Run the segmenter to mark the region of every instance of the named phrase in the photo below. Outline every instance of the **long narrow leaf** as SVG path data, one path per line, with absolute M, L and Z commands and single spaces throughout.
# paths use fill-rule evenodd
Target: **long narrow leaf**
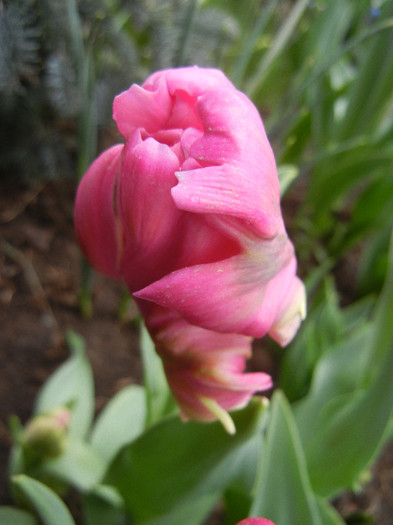
M 383 292 L 378 303 L 371 336 L 358 340 L 357 344 L 345 350 L 343 355 L 338 354 L 329 356 L 331 368 L 330 376 L 345 386 L 334 395 L 332 382 L 327 382 L 325 387 L 316 384 L 315 395 L 320 397 L 318 404 L 312 390 L 309 398 L 299 405 L 297 419 L 300 428 L 312 485 L 317 492 L 324 496 L 332 496 L 341 489 L 351 487 L 379 450 L 392 413 L 393 398 L 393 237 L 389 254 L 389 268 Z M 353 375 L 357 385 L 348 385 L 348 367 L 343 367 L 343 360 L 350 356 L 351 352 L 353 357 L 349 364 L 358 367 L 358 373 Z M 324 374 L 322 362 L 319 366 L 320 373 Z M 321 392 L 331 393 L 324 398 Z
M 190 0 L 188 5 L 185 19 L 182 25 L 182 31 L 179 40 L 178 47 L 178 51 L 175 57 L 174 62 L 174 67 L 179 67 L 184 65 L 184 61 L 187 54 L 187 50 L 190 39 L 193 26 L 198 5 L 197 4 L 197 0 Z
M 265 6 L 261 9 L 260 14 L 251 33 L 248 38 L 244 48 L 234 66 L 233 72 L 231 76 L 232 81 L 237 85 L 240 85 L 243 79 L 245 71 L 250 61 L 251 57 L 254 52 L 257 41 L 265 29 L 276 7 L 278 0 L 270 0 L 267 6 Z
M 70 440 L 68 447 L 65 453 L 57 459 L 47 462 L 44 467 L 45 471 L 79 490 L 85 492 L 90 490 L 99 483 L 104 475 L 107 464 L 95 451 L 93 448 L 83 441 L 74 438 Z
M 38 525 L 37 519 L 29 513 L 23 510 L 11 507 L 6 506 L 2 506 L 0 509 L 0 523 L 3 525 Z
M 59 497 L 45 485 L 38 481 L 25 475 L 17 475 L 12 480 L 14 487 L 18 490 L 25 496 L 36 511 L 40 518 L 43 525 L 76 525 L 67 507 Z
M 331 0 L 324 5 L 322 12 L 310 23 L 309 35 L 306 45 L 313 67 L 338 53 L 354 18 L 356 7 L 354 3 L 340 0 Z M 311 115 L 312 123 L 312 139 L 316 148 L 325 148 L 327 143 L 331 140 L 331 130 L 335 128 L 335 105 L 338 94 L 332 85 L 331 75 L 323 75 L 311 85 L 307 93 L 307 105 L 312 107 Z M 365 10 L 364 6 L 360 5 L 361 10 Z
M 226 434 L 220 423 L 202 424 L 193 422 L 183 423 L 177 418 L 165 421 L 153 427 L 119 454 L 110 468 L 106 481 L 117 488 L 124 499 L 127 509 L 135 517 L 135 523 L 144 523 L 164 516 L 175 511 L 177 507 L 210 494 L 217 494 L 230 484 L 237 474 L 237 454 L 241 452 L 243 446 L 259 431 L 264 411 L 260 400 L 255 399 L 243 410 L 232 414 L 238 432 L 233 436 Z
M 291 128 L 293 124 L 298 118 L 298 102 L 307 90 L 317 81 L 336 63 L 343 57 L 357 49 L 364 43 L 384 32 L 389 31 L 393 28 L 393 19 L 392 17 L 376 23 L 372 26 L 356 34 L 345 43 L 336 54 L 330 55 L 319 63 L 317 63 L 311 73 L 299 75 L 302 80 L 299 84 L 294 82 L 294 87 L 287 95 L 282 110 L 274 113 L 270 119 L 269 132 L 269 136 L 273 136 L 282 135 L 287 129 Z
M 125 512 L 123 500 L 112 487 L 99 485 L 85 495 L 82 501 L 83 509 L 83 513 L 86 525 L 128 525 L 130 522 L 130 518 Z
M 94 392 L 93 377 L 91 367 L 85 353 L 85 345 L 83 339 L 73 332 L 68 332 L 67 336 L 67 340 L 72 353 L 71 357 L 54 372 L 45 383 L 41 389 L 36 401 L 35 410 L 36 414 L 44 412 L 62 405 L 71 405 L 72 413 L 70 433 L 78 437 L 84 437 L 87 433 L 90 427 L 94 412 Z
M 276 391 L 272 399 L 271 417 L 269 422 L 266 441 L 262 449 L 259 476 L 254 491 L 255 495 L 250 514 L 254 516 L 263 516 L 280 525 L 303 525 L 308 524 L 323 525 L 318 505 L 311 488 L 301 444 L 289 404 L 284 396 L 280 391 Z
M 382 115 L 387 104 L 392 101 L 393 69 L 393 27 L 388 31 L 384 31 L 378 34 L 360 56 L 361 61 L 358 74 L 347 95 L 348 105 L 343 122 L 336 130 L 336 137 L 341 141 L 360 133 L 366 133 Z M 386 19 L 393 16 L 393 4 L 387 1 L 381 11 L 381 17 Z
M 146 416 L 146 425 L 149 426 L 155 423 L 166 415 L 173 413 L 176 409 L 166 378 L 162 362 L 155 350 L 154 344 L 144 325 L 141 325 L 141 329 L 140 344 L 142 356 L 144 375 L 144 381 L 146 396 L 147 411 Z
M 113 398 L 109 402 L 100 415 L 95 424 L 92 432 L 91 443 L 94 450 L 109 463 L 124 445 L 132 441 L 141 434 L 145 426 L 146 414 L 146 405 L 145 392 L 143 388 L 137 385 L 130 385 L 122 390 Z
M 280 55 L 290 39 L 294 31 L 310 0 L 297 0 L 274 39 L 272 44 L 264 56 L 255 73 L 247 83 L 245 90 L 250 97 L 253 97 L 261 85 L 270 68 L 279 55 Z

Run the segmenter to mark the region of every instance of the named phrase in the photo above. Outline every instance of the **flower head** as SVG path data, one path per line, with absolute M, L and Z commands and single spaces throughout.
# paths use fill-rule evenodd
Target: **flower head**
M 75 218 L 77 236 L 87 258 L 97 269 L 110 277 L 124 281 L 138 303 L 165 367 L 169 382 L 185 416 L 203 420 L 215 418 L 214 408 L 228 410 L 243 405 L 254 392 L 272 386 L 265 374 L 242 374 L 252 338 L 268 334 L 284 346 L 293 338 L 304 315 L 304 286 L 296 276 L 296 259 L 281 216 L 279 186 L 275 162 L 261 119 L 254 105 L 218 70 L 192 67 L 160 71 L 150 76 L 142 86 L 133 85 L 115 98 L 113 112 L 116 123 L 125 140 L 125 144 L 115 146 L 103 153 L 92 165 L 82 180 L 76 197 Z
M 70 418 L 70 410 L 64 407 L 60 407 L 38 415 L 31 419 L 23 431 L 20 439 L 22 447 L 26 450 L 40 458 L 54 458 L 60 456 L 65 450 L 68 444 L 68 430 Z

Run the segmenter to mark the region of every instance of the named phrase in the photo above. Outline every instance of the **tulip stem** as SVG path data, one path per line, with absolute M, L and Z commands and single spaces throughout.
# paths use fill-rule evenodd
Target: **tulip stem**
M 122 295 L 119 306 L 117 316 L 120 322 L 124 322 L 127 318 L 129 307 L 130 304 L 132 299 L 130 294 L 128 290 L 125 290 Z
M 79 305 L 82 316 L 87 319 L 92 317 L 92 299 L 91 295 L 92 279 L 93 272 L 91 267 L 87 261 L 82 257 L 81 272 L 81 281 L 79 297 Z
M 95 107 L 96 101 L 94 95 L 95 78 L 93 53 L 84 43 L 82 23 L 78 12 L 78 8 L 76 0 L 67 0 L 66 4 L 71 36 L 71 42 L 73 49 L 73 56 L 76 66 L 76 72 L 80 94 L 82 102 L 82 108 L 78 120 L 78 142 L 77 177 L 79 181 L 86 171 L 97 150 L 97 125 L 95 113 Z M 92 269 L 86 260 L 82 258 L 81 267 L 81 288 L 79 294 L 79 305 L 81 313 L 84 318 L 91 318 L 93 311 L 91 293 L 92 273 Z

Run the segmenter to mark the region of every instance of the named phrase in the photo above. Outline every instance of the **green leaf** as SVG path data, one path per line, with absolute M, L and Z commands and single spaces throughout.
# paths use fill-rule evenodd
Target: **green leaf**
M 167 513 L 158 517 L 155 517 L 145 522 L 146 525 L 199 525 L 204 523 L 219 498 L 219 493 L 215 492 L 212 492 L 183 503 L 181 502 L 173 509 Z
M 336 135 L 339 140 L 344 140 L 357 134 L 367 132 L 381 116 L 387 105 L 392 99 L 393 69 L 393 28 L 382 32 L 374 37 L 358 56 L 360 60 L 359 71 L 348 93 L 348 105 L 343 122 L 336 129 Z M 390 2 L 386 2 L 381 11 L 380 19 L 388 21 L 393 15 L 393 7 Z
M 389 269 L 384 288 L 378 303 L 372 329 L 365 328 L 366 332 L 358 335 L 338 348 L 319 363 L 313 381 L 314 385 L 306 399 L 299 404 L 296 410 L 296 416 L 301 435 L 313 488 L 321 495 L 330 497 L 342 489 L 353 486 L 361 473 L 368 465 L 380 449 L 392 414 L 393 395 L 393 238 L 392 238 L 389 259 Z
M 185 18 L 182 24 L 182 29 L 178 44 L 177 45 L 177 52 L 175 57 L 173 61 L 173 67 L 180 67 L 185 65 L 185 59 L 187 55 L 187 51 L 189 44 L 196 16 L 197 8 L 197 0 L 191 0 L 188 5 Z
M 333 57 L 339 52 L 348 32 L 350 25 L 354 23 L 354 13 L 355 7 L 353 3 L 340 0 L 331 0 L 326 3 L 318 16 L 314 20 L 310 27 L 305 45 L 310 54 L 309 59 L 315 68 L 329 57 Z M 339 96 L 339 90 L 335 89 L 331 79 L 333 68 L 329 69 L 328 74 L 316 80 L 309 88 L 307 94 L 307 102 L 311 109 L 313 141 L 317 147 L 325 146 L 331 137 L 331 130 L 335 130 L 334 109 L 336 101 Z
M 313 371 L 318 361 L 324 353 L 330 350 L 332 346 L 344 336 L 344 322 L 343 315 L 338 306 L 338 297 L 332 279 L 326 280 L 322 289 L 322 302 L 309 314 L 296 339 L 284 356 L 281 366 L 279 385 L 291 402 L 303 397 L 308 391 Z
M 237 523 L 243 519 L 248 515 L 252 500 L 250 492 L 247 493 L 237 487 L 230 487 L 224 491 L 223 500 L 225 507 L 225 525 L 232 525 L 233 523 Z M 258 456 L 254 456 L 254 462 L 255 458 Z
M 289 125 L 285 126 L 280 122 L 282 129 L 282 133 L 285 133 L 285 140 L 283 138 L 280 150 L 275 153 L 278 160 L 278 164 L 283 163 L 295 163 L 300 162 L 301 156 L 302 154 L 309 144 L 311 131 L 311 114 L 309 110 L 303 107 L 302 110 L 297 112 L 295 120 Z M 273 130 L 268 134 L 273 136 Z
M 352 211 L 351 224 L 351 228 L 358 229 L 362 229 L 367 232 L 383 228 L 385 224 L 393 223 L 393 212 L 391 204 L 391 198 L 393 194 L 393 181 L 390 176 L 390 170 L 385 171 L 383 170 L 375 180 L 364 190 L 362 194 L 357 200 Z
M 358 80 L 358 64 L 363 62 L 364 48 L 372 46 L 373 41 L 385 33 L 389 33 L 393 26 L 393 18 L 380 17 L 383 19 L 372 23 L 367 23 L 369 6 L 364 2 L 332 2 L 323 2 L 323 9 L 308 10 L 311 16 L 303 16 L 303 32 L 299 31 L 295 48 L 299 53 L 286 53 L 281 57 L 284 64 L 279 70 L 294 63 L 299 66 L 285 76 L 292 80 L 286 81 L 281 98 L 283 102 L 280 108 L 270 108 L 269 121 L 273 127 L 269 136 L 280 134 L 282 138 L 304 108 L 311 112 L 314 119 L 313 126 L 314 136 L 309 139 L 321 141 L 325 135 L 337 141 L 337 108 L 346 107 L 347 100 L 339 90 L 344 90 L 346 86 L 334 90 L 328 85 L 333 82 L 332 72 L 344 63 L 350 66 L 352 84 L 359 87 L 363 85 Z M 386 104 L 392 99 L 387 95 L 384 103 L 380 103 L 383 98 L 382 94 L 388 84 L 385 73 L 377 100 L 378 112 L 372 115 L 373 119 L 364 119 L 363 111 L 357 110 L 364 105 L 354 106 L 357 120 L 362 116 L 362 121 L 359 127 L 350 125 L 354 133 L 349 133 L 346 137 L 359 138 L 367 126 L 367 134 L 372 131 L 369 124 L 373 124 L 373 129 L 383 128 L 384 125 L 391 128 L 390 113 Z M 331 14 L 336 10 L 335 17 L 341 9 L 343 20 L 351 14 L 346 7 L 350 4 L 354 14 L 350 18 L 350 25 L 347 29 L 340 23 L 332 26 Z M 383 52 L 373 66 L 377 69 L 383 60 Z M 274 89 L 275 94 L 280 79 L 277 74 Z M 374 105 L 371 95 L 365 105 Z M 374 82 L 375 93 L 379 91 L 378 82 Z M 341 35 L 336 32 L 339 27 L 346 32 Z M 334 163 L 330 162 L 326 169 L 334 168 Z M 324 45 L 326 38 L 330 38 L 328 46 Z M 306 38 L 307 33 L 313 35 L 311 40 Z M 319 42 L 316 49 L 312 39 Z M 329 25 L 335 28 L 329 34 Z M 326 142 L 319 142 L 320 146 L 326 146 Z M 268 102 L 264 99 L 264 105 L 268 107 Z M 291 157 L 285 161 L 294 161 Z M 348 123 L 353 120 L 349 116 Z M 372 138 L 367 135 L 367 141 Z M 270 94 L 265 92 L 265 97 Z M 304 165 L 303 171 L 308 166 Z M 320 54 L 316 56 L 318 49 Z M 317 121 L 319 114 L 321 119 Z
M 393 395 L 393 382 L 389 382 L 383 367 L 387 360 L 387 370 L 392 372 L 391 377 L 393 377 L 393 361 L 392 357 L 393 351 L 393 230 L 391 230 L 387 272 L 383 289 L 377 304 L 374 321 L 374 336 L 369 355 L 369 370 L 373 373 L 375 377 L 380 376 L 379 378 L 382 382 L 387 381 L 385 386 L 389 388 L 386 393 Z M 377 390 L 381 387 L 377 381 L 374 385 Z M 371 376 L 367 382 L 371 384 L 372 378 Z M 381 389 L 381 394 L 385 390 Z
M 390 441 L 393 441 L 393 412 L 392 414 L 385 432 L 384 441 L 386 443 Z
M 287 45 L 296 28 L 298 23 L 304 12 L 310 0 L 297 0 L 288 14 L 285 18 L 272 43 L 268 50 L 256 68 L 255 72 L 246 85 L 246 91 L 249 96 L 254 96 L 256 92 L 260 87 L 271 67 L 276 61 Z
M 94 392 L 93 377 L 91 367 L 85 353 L 85 345 L 83 339 L 74 332 L 67 332 L 66 339 L 72 353 L 71 357 L 52 374 L 42 387 L 38 395 L 35 406 L 35 415 L 63 405 L 70 405 L 72 412 L 70 430 L 70 434 L 77 437 L 85 437 L 90 427 L 94 412 Z
M 106 469 L 107 463 L 97 453 L 92 447 L 83 441 L 76 438 L 71 438 L 65 453 L 57 459 L 45 462 L 45 471 L 59 479 L 66 482 L 81 491 L 86 491 L 90 490 L 102 480 Z
M 167 382 L 162 362 L 155 350 L 154 344 L 145 326 L 142 323 L 141 328 L 140 344 L 142 356 L 144 372 L 144 383 L 146 391 L 147 412 L 146 425 L 149 426 L 159 421 L 165 416 L 172 414 L 177 410 Z
M 278 167 L 278 174 L 280 185 L 280 193 L 282 197 L 286 192 L 294 180 L 298 177 L 299 173 L 298 169 L 295 165 L 291 164 L 283 164 Z
M 145 427 L 146 413 L 146 405 L 145 392 L 143 387 L 136 385 L 131 385 L 123 389 L 110 400 L 99 416 L 93 428 L 91 439 L 91 444 L 94 450 L 109 464 L 121 448 L 132 441 L 141 434 Z
M 391 227 L 388 223 L 386 226 L 375 233 L 364 245 L 358 266 L 357 287 L 360 293 L 368 293 L 378 291 L 382 289 L 387 268 L 388 258 L 388 252 Z
M 76 525 L 68 509 L 64 503 L 55 493 L 42 483 L 25 475 L 21 474 L 12 478 L 13 486 L 28 500 L 39 516 L 43 525 Z
M 27 512 L 16 508 L 6 506 L 2 506 L 0 509 L 0 523 L 3 525 L 38 525 L 37 519 Z
M 243 79 L 248 65 L 255 50 L 257 43 L 264 31 L 276 7 L 278 0 L 270 0 L 264 7 L 264 9 L 260 9 L 260 13 L 254 26 L 248 37 L 246 42 L 234 65 L 233 71 L 231 77 L 234 84 L 239 85 Z
M 364 373 L 367 361 L 367 346 L 370 342 L 371 328 L 368 324 L 351 336 L 333 345 L 319 360 L 315 368 L 312 380 L 312 384 L 308 395 L 295 406 L 296 418 L 301 434 L 307 442 L 319 439 L 309 427 L 318 427 L 317 421 L 324 418 L 325 411 L 329 410 L 329 402 L 342 395 L 350 394 L 361 388 L 361 379 Z
M 374 295 L 369 295 L 353 303 L 341 310 L 342 317 L 345 327 L 345 334 L 347 335 L 353 334 L 355 330 L 359 329 L 366 324 L 366 322 L 370 319 L 376 300 Z
M 271 417 L 269 423 L 265 442 L 261 452 L 259 472 L 254 490 L 254 498 L 250 513 L 251 516 L 263 516 L 280 525 L 301 525 L 308 524 L 319 525 L 323 524 L 318 505 L 311 488 L 301 444 L 289 404 L 284 396 L 280 391 L 276 391 L 273 396 L 271 406 Z
M 377 171 L 383 169 L 388 170 L 391 165 L 392 153 L 391 145 L 384 146 L 377 143 L 373 143 L 366 136 L 353 141 L 346 147 L 341 143 L 328 146 L 327 151 L 319 152 L 313 167 L 313 174 L 307 194 L 307 201 L 312 204 L 318 215 L 325 213 L 343 196 L 352 188 L 358 185 L 360 181 L 369 178 Z
M 251 504 L 251 495 L 255 482 L 257 471 L 257 463 L 256 459 L 260 453 L 261 445 L 261 438 L 260 433 L 256 433 L 253 438 L 247 441 L 239 450 L 235 458 L 236 464 L 232 464 L 234 475 L 230 485 L 224 491 L 223 497 L 225 508 L 226 523 L 234 523 L 240 521 L 247 515 Z M 266 409 L 264 416 L 264 421 L 261 426 L 266 426 L 269 415 Z
M 342 518 L 336 510 L 323 498 L 317 497 L 317 502 L 323 525 L 346 525 Z
M 236 458 L 243 445 L 251 440 L 262 424 L 263 404 L 260 399 L 254 399 L 244 410 L 232 413 L 237 431 L 234 437 L 226 433 L 219 422 L 203 424 L 193 422 L 183 423 L 177 418 L 161 422 L 150 429 L 133 443 L 123 449 L 113 463 L 107 476 L 107 483 L 112 484 L 117 488 L 124 499 L 127 508 L 135 519 L 135 523 L 143 523 L 176 512 L 176 507 L 206 496 L 219 493 L 236 478 L 238 463 Z
M 83 513 L 86 525 L 128 525 L 131 521 L 124 508 L 124 502 L 117 492 L 112 487 L 100 485 L 94 488 L 91 492 L 86 494 L 83 499 Z

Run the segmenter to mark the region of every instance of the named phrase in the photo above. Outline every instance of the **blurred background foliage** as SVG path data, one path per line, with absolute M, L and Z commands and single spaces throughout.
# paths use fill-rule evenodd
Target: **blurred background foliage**
M 134 82 L 140 83 L 155 69 L 193 64 L 221 68 L 236 85 L 253 99 L 263 117 L 278 162 L 288 226 L 297 251 L 300 273 L 307 281 L 311 310 L 330 307 L 334 296 L 340 305 L 380 292 L 386 272 L 389 238 L 393 223 L 393 3 L 387 0 L 186 0 L 3 0 L 0 4 L 0 178 L 31 183 L 37 180 L 63 178 L 78 180 L 97 153 L 119 139 L 110 115 L 113 97 Z M 328 316 L 319 313 L 324 321 L 327 340 L 334 336 Z

